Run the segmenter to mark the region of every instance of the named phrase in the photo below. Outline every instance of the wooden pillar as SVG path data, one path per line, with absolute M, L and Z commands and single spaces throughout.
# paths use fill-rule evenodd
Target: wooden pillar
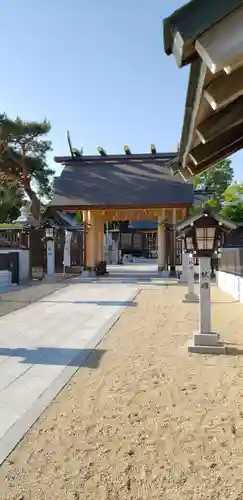
M 100 225 L 100 241 L 101 261 L 104 261 L 104 224 L 105 222 L 103 218 L 101 218 Z
M 97 216 L 95 216 L 94 212 L 90 211 L 88 211 L 88 221 L 87 221 L 90 225 L 87 232 L 86 237 L 86 256 L 87 266 L 93 270 L 96 266 L 96 258 L 97 236 Z
M 102 216 L 97 216 L 96 226 L 97 236 L 96 256 L 97 263 L 98 262 L 104 261 L 104 220 Z
M 87 265 L 87 232 L 88 230 L 86 226 L 88 223 L 88 215 L 87 211 L 82 211 L 82 218 L 84 225 L 83 240 L 83 244 L 82 261 L 82 265 L 83 265 L 85 269 Z
M 171 276 L 175 276 L 176 274 L 176 227 L 177 217 L 176 210 L 174 207 L 172 210 L 172 217 L 171 236 L 170 240 L 171 244 L 170 263 L 171 263 L 170 268 L 170 274 Z

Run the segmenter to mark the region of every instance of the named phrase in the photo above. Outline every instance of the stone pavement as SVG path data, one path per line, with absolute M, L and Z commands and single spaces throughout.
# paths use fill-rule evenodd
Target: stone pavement
M 57 275 L 56 283 L 50 283 L 43 281 L 33 281 L 25 285 L 17 286 L 13 286 L 8 290 L 0 290 L 0 317 L 4 315 L 27 306 L 27 305 L 37 301 L 50 294 L 57 290 L 61 289 L 68 285 L 71 276 L 62 277 L 61 275 Z
M 75 279 L 72 283 L 36 302 L 28 305 L 20 309 L 0 317 L 0 463 L 2 463 L 19 441 L 73 374 L 88 357 L 92 349 L 96 347 L 105 334 L 111 327 L 126 307 L 136 307 L 133 299 L 137 292 L 136 282 L 128 283 L 108 283 L 99 281 L 83 283 L 80 279 Z M 3 299 L 8 301 L 8 294 Z M 102 352 L 97 351 L 101 357 Z

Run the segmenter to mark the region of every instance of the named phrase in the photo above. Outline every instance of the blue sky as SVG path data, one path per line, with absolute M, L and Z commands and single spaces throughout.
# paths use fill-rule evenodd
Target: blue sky
M 148 152 L 151 143 L 155 143 L 158 151 L 166 152 L 175 150 L 180 139 L 188 74 L 188 68 L 178 69 L 173 57 L 168 57 L 163 53 L 162 19 L 184 3 L 180 0 L 40 0 L 0 0 L 1 14 L 0 40 L 1 44 L 1 111 L 5 111 L 12 117 L 18 116 L 27 120 L 48 118 L 52 125 L 51 138 L 54 150 L 49 162 L 53 165 L 53 155 L 67 155 L 66 129 L 70 130 L 74 147 L 84 146 L 84 154 L 95 154 L 97 146 L 101 145 L 110 153 L 122 153 L 124 144 L 129 144 L 133 153 Z M 243 152 L 238 152 L 233 158 L 236 179 L 242 181 Z M 61 168 L 54 166 L 59 174 Z

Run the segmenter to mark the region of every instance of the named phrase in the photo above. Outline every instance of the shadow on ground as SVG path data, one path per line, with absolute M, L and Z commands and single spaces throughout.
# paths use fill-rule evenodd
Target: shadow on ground
M 32 365 L 58 365 L 79 367 L 81 365 L 94 369 L 98 368 L 101 359 L 105 351 L 99 349 L 95 350 L 91 349 L 73 349 L 67 348 L 45 347 L 40 347 L 36 349 L 16 348 L 17 349 L 1 347 L 0 350 L 0 356 L 22 358 L 19 363 L 24 363 Z

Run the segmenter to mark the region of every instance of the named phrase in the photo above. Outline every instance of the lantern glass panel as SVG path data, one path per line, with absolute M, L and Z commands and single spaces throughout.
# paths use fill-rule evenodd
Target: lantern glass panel
M 204 228 L 196 228 L 197 247 L 199 251 L 213 251 L 214 247 L 214 243 L 216 227 L 206 227 Z
M 45 234 L 46 238 L 53 238 L 53 236 L 54 232 L 52 227 L 46 227 L 45 230 Z
M 193 242 L 193 238 L 190 236 L 186 236 L 186 247 L 187 251 L 191 251 L 190 252 L 194 250 Z

